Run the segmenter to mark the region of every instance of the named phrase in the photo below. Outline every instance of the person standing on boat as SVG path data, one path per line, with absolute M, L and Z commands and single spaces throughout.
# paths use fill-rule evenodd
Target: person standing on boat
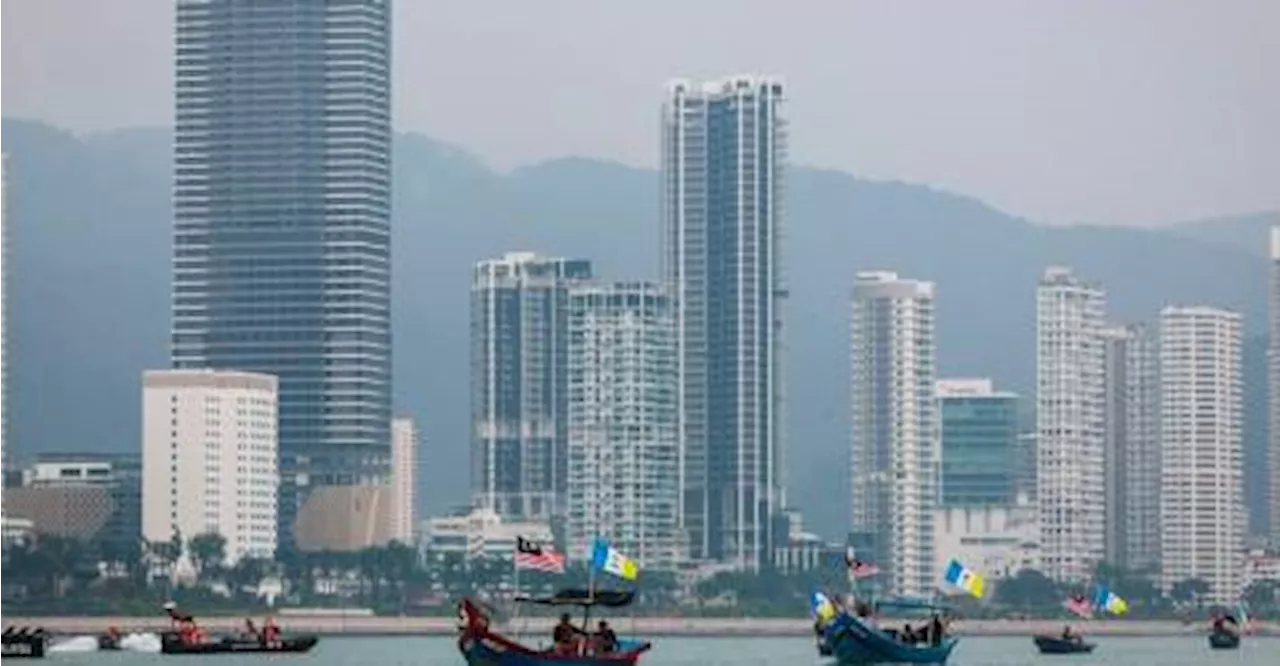
M 272 648 L 278 648 L 280 645 L 280 629 L 272 616 L 268 616 L 264 621 L 262 632 L 263 640 L 267 647 Z
M 600 620 L 598 623 L 598 629 L 594 636 L 595 642 L 595 650 L 596 654 L 609 654 L 615 652 L 618 646 L 618 638 L 606 620 Z

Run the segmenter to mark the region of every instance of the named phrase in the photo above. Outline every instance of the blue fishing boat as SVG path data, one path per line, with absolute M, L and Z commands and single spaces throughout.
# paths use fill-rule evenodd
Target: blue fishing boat
M 636 664 L 641 656 L 652 647 L 648 642 L 619 639 L 607 652 L 588 640 L 570 649 L 540 649 L 527 646 L 492 629 L 490 615 L 479 602 L 464 598 L 459 609 L 459 632 L 457 646 L 469 666 L 626 666 Z M 634 593 L 627 591 L 600 591 L 590 590 L 563 590 L 550 597 L 517 597 L 516 602 L 553 606 L 574 606 L 582 608 L 584 613 L 583 627 L 587 626 L 591 608 L 597 606 L 617 608 L 629 605 L 634 600 Z
M 930 634 L 928 641 L 917 641 L 918 636 L 902 636 L 897 630 L 877 627 L 870 618 L 860 616 L 842 608 L 822 624 L 818 647 L 820 655 L 833 657 L 839 665 L 882 664 L 945 664 L 958 642 L 956 637 Z M 939 612 L 946 610 L 929 602 L 905 601 L 901 602 L 879 602 L 876 607 L 917 608 Z

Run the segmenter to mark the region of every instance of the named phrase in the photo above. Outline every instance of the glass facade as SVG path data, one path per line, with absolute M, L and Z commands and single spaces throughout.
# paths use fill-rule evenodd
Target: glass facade
M 782 305 L 785 295 L 778 251 L 781 184 L 786 154 L 782 83 L 771 78 L 743 76 L 699 85 L 677 81 L 670 86 L 664 110 L 663 161 L 664 273 L 676 303 L 677 346 L 680 359 L 680 430 L 685 453 L 683 517 L 692 557 L 757 569 L 770 559 L 773 519 L 783 508 L 781 395 L 781 355 Z
M 296 511 L 308 488 L 321 485 L 385 482 L 389 464 L 391 373 L 390 290 L 390 11 L 388 0 L 178 0 L 176 7 L 173 308 L 172 363 L 175 368 L 238 369 L 272 374 L 279 378 L 280 538 L 288 540 Z
M 1016 453 L 1019 438 L 1017 397 L 1011 394 L 940 397 L 942 443 L 941 492 L 943 508 L 963 508 L 993 506 L 1012 506 L 1015 502 Z

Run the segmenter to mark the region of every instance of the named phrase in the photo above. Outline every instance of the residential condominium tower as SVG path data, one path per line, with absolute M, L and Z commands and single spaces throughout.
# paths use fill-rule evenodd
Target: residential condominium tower
M 922 596 L 931 593 L 938 576 L 934 563 L 934 521 L 939 495 L 939 424 L 936 394 L 936 345 L 934 319 L 934 284 L 902 279 L 892 272 L 863 272 L 856 275 L 853 287 L 851 353 L 852 443 L 851 453 L 852 527 L 863 542 L 871 544 L 873 561 L 887 574 L 889 586 L 895 595 Z
M 568 315 L 569 287 L 591 280 L 591 266 L 588 260 L 546 257 L 526 252 L 511 252 L 499 258 L 477 262 L 473 272 L 471 289 L 472 493 L 474 506 L 492 510 L 507 521 L 545 521 L 563 516 L 566 508 L 568 425 Z
M 1154 330 L 1140 325 L 1110 325 L 1102 329 L 1105 359 L 1105 545 L 1105 560 L 1116 566 L 1153 573 L 1158 570 L 1160 533 L 1159 516 L 1160 486 L 1159 389 L 1158 346 Z
M 143 373 L 142 513 L 142 537 L 151 542 L 166 542 L 179 534 L 186 545 L 197 535 L 217 533 L 226 540 L 226 565 L 231 565 L 243 557 L 274 559 L 277 545 L 277 490 L 279 483 L 277 463 L 277 380 L 272 376 L 255 373 L 203 370 L 156 370 Z
M 385 0 L 177 0 L 176 9 L 172 366 L 181 369 L 230 369 L 268 373 L 279 379 L 280 538 L 289 541 L 298 510 L 313 487 L 385 483 L 388 475 L 391 409 L 390 253 L 390 2 Z
M 570 558 L 589 560 L 593 538 L 603 535 L 647 570 L 672 570 L 686 558 L 680 523 L 680 454 L 676 397 L 678 378 L 671 301 L 659 286 L 646 283 L 622 283 L 610 285 L 574 287 L 570 292 L 568 335 L 569 451 L 567 545 Z
M 1268 502 L 1271 544 L 1280 545 L 1280 226 L 1273 226 L 1270 231 L 1269 345 L 1267 354 L 1269 387 L 1269 444 L 1268 451 L 1269 465 Z
M 1102 333 L 1105 315 L 1105 295 L 1100 286 L 1079 279 L 1068 268 L 1052 267 L 1046 270 L 1037 289 L 1037 499 L 1041 524 L 1042 571 L 1053 580 L 1064 583 L 1087 581 L 1105 554 L 1105 377 L 1105 347 Z
M 415 543 L 415 530 L 417 523 L 417 497 L 419 442 L 420 433 L 413 419 L 406 416 L 392 420 L 391 463 L 390 485 L 391 489 L 391 505 L 389 531 L 391 539 L 407 545 Z
M 1246 518 L 1243 493 L 1242 396 L 1242 357 L 1241 316 L 1233 312 L 1204 306 L 1198 307 L 1166 307 L 1160 316 L 1161 435 L 1164 448 L 1161 465 L 1161 529 L 1162 587 L 1167 594 L 1177 584 L 1197 578 L 1210 586 L 1204 602 L 1230 605 L 1240 600 Z
M 664 275 L 675 303 L 676 342 L 681 383 L 679 393 L 680 434 L 685 454 L 683 513 L 692 557 L 754 570 L 769 562 L 775 526 L 784 506 L 782 471 L 782 301 L 785 296 L 779 252 L 782 183 L 786 152 L 786 125 L 782 118 L 783 83 L 770 77 L 740 76 L 703 84 L 681 81 L 669 84 L 663 111 L 662 147 Z

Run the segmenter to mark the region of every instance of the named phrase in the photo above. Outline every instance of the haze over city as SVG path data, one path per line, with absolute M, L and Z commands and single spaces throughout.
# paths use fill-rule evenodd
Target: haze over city
M 839 169 L 862 177 L 924 183 L 981 199 L 1010 213 L 1040 222 L 1145 225 L 1280 209 L 1280 88 L 1274 63 L 1280 61 L 1280 4 L 1266 0 L 1161 0 L 1054 2 L 800 2 L 738 1 L 611 3 L 575 1 L 476 3 L 428 0 L 394 3 L 394 125 L 398 131 L 422 132 L 471 152 L 502 169 L 569 155 L 604 158 L 634 165 L 656 165 L 658 119 L 651 102 L 671 77 L 710 78 L 734 71 L 782 75 L 791 89 L 792 163 Z M 5 116 L 35 118 L 79 132 L 137 126 L 172 125 L 173 5 L 163 1 L 7 0 L 3 28 L 3 87 Z

